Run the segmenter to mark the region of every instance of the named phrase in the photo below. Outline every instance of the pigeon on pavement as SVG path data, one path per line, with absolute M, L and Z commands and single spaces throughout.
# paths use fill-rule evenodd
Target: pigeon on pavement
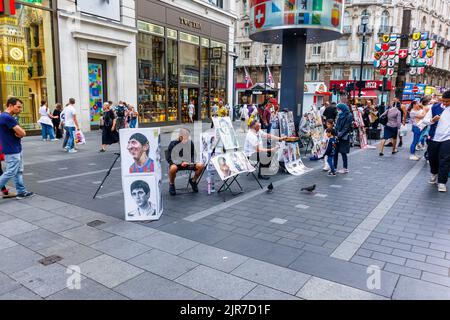
M 316 185 L 312 185 L 312 186 L 302 188 L 301 191 L 313 192 L 316 188 Z

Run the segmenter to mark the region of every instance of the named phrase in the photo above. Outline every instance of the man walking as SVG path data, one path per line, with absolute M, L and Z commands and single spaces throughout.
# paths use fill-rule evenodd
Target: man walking
M 25 130 L 19 126 L 17 120 L 13 117 L 21 113 L 22 109 L 22 101 L 16 98 L 9 98 L 7 101 L 7 107 L 5 111 L 0 114 L 0 140 L 5 156 L 6 166 L 6 170 L 0 177 L 0 188 L 4 188 L 10 179 L 14 179 L 17 194 L 16 199 L 23 199 L 32 197 L 35 194 L 27 191 L 24 185 L 23 178 L 23 170 L 24 170 L 21 139 L 26 136 Z
M 447 184 L 450 165 L 450 89 L 442 95 L 441 103 L 435 103 L 423 121 L 431 124 L 430 128 L 428 144 L 428 155 L 432 177 L 429 183 L 434 184 L 438 183 L 438 192 L 447 192 L 446 182 Z

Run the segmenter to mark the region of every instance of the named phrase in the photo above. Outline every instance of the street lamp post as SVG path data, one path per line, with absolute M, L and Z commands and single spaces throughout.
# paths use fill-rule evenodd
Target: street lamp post
M 360 99 L 362 95 L 362 79 L 363 73 L 364 57 L 365 53 L 366 37 L 367 26 L 369 18 L 369 16 L 364 14 L 361 18 L 361 22 L 363 29 L 362 45 L 361 54 L 360 73 L 358 89 L 358 98 Z
M 266 103 L 267 99 L 267 64 L 268 50 L 266 47 L 264 50 L 264 58 L 265 56 L 264 62 L 265 66 L 264 73 L 264 103 Z
M 234 47 L 232 55 L 233 59 L 233 87 L 232 102 L 231 109 L 233 110 L 233 114 L 235 112 L 236 100 L 236 61 L 238 57 L 236 53 L 236 48 Z M 235 118 L 234 116 L 233 119 Z

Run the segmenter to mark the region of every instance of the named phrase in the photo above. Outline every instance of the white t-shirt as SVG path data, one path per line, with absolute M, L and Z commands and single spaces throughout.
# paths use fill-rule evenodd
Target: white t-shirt
M 44 105 L 39 108 L 39 113 L 41 117 L 40 118 L 38 121 L 38 123 L 44 124 L 48 125 L 53 126 L 53 124 L 48 114 L 47 107 Z
M 192 115 L 194 114 L 195 106 L 193 104 L 189 104 L 188 109 L 189 107 L 189 114 L 193 114 Z
M 244 154 L 248 157 L 252 156 L 253 154 L 257 152 L 257 149 L 258 145 L 261 149 L 263 147 L 262 143 L 262 139 L 263 137 L 267 137 L 267 133 L 264 133 L 266 132 L 260 130 L 257 134 L 255 130 L 251 129 L 247 134 L 246 139 L 244 145 Z
M 69 127 L 76 127 L 74 121 L 74 116 L 78 115 L 77 114 L 75 107 L 73 105 L 70 105 L 66 106 L 62 112 L 62 113 L 64 116 L 64 126 Z

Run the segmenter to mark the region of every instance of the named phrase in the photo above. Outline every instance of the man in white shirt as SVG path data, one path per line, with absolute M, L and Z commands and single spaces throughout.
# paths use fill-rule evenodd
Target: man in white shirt
M 75 106 L 75 99 L 70 98 L 68 103 L 62 112 L 60 117 L 64 119 L 64 128 L 66 132 L 66 137 L 64 143 L 65 148 L 68 153 L 76 153 L 75 146 L 75 134 L 76 130 L 79 130 L 79 127 L 77 119 L 77 112 Z
M 270 178 L 261 174 L 261 167 L 267 167 L 271 164 L 269 160 L 267 164 L 262 162 L 266 162 L 270 159 L 261 159 L 260 153 L 268 153 L 277 151 L 279 147 L 274 147 L 269 149 L 263 147 L 262 138 L 268 139 L 272 139 L 278 141 L 284 141 L 286 138 L 282 138 L 268 134 L 265 132 L 260 130 L 262 125 L 257 121 L 253 120 L 250 124 L 249 128 L 244 145 L 244 154 L 249 158 L 256 153 L 257 155 L 257 161 L 260 162 L 258 174 L 258 178 L 263 180 L 267 180 Z
M 431 123 L 430 132 L 430 138 L 428 151 L 432 177 L 430 181 L 431 184 L 435 184 L 437 179 L 439 193 L 447 191 L 446 183 L 448 182 L 448 178 L 450 167 L 450 90 L 443 93 L 441 100 L 441 104 L 437 104 L 433 106 L 428 114 L 425 121 Z

